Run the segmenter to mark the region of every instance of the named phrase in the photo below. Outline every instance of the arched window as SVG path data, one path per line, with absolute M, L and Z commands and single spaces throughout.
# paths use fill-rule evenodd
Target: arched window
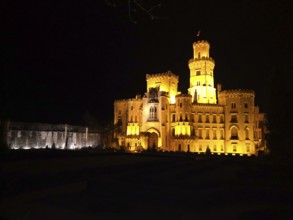
M 151 120 L 156 120 L 157 118 L 157 108 L 152 106 L 151 108 L 150 106 L 150 115 L 149 115 Z
M 231 139 L 238 139 L 238 129 L 236 127 L 232 127 L 231 130 Z
M 173 114 L 172 117 L 172 121 L 175 122 L 175 114 Z
M 245 130 L 245 137 L 248 141 L 249 137 L 249 129 L 247 127 Z

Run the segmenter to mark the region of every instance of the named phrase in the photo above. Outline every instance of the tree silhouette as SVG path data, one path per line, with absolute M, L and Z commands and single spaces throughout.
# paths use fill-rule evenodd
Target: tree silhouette
M 165 17 L 156 15 L 155 11 L 162 6 L 160 1 L 158 0 L 147 1 L 139 0 L 105 0 L 105 2 L 108 6 L 113 7 L 119 7 L 127 6 L 128 12 L 128 16 L 131 22 L 132 22 L 136 24 L 140 21 L 146 19 L 154 20 L 155 19 L 168 19 Z

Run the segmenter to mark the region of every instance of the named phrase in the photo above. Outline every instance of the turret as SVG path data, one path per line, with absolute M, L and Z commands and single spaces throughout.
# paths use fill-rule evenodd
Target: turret
M 188 90 L 190 95 L 192 95 L 192 101 L 199 103 L 206 103 L 215 104 L 217 103 L 216 94 L 216 90 L 214 87 L 214 77 L 213 70 L 214 72 L 215 63 L 213 59 L 209 55 L 210 44 L 206 41 L 198 41 L 194 42 L 193 46 L 194 54 L 193 52 L 194 57 L 189 60 L 190 76 L 190 87 Z M 197 97 L 194 97 L 196 93 Z

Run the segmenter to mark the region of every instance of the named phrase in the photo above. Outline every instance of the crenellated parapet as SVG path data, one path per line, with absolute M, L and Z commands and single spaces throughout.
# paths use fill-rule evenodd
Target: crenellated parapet
M 188 64 L 189 64 L 196 61 L 211 61 L 214 65 L 215 63 L 214 59 L 210 58 L 212 57 L 202 57 L 200 58 L 193 58 L 189 59 Z
M 157 78 L 160 79 L 168 77 L 173 77 L 178 80 L 179 80 L 179 76 L 175 74 L 170 71 L 166 71 L 168 72 L 153 74 L 146 74 L 146 80 L 153 78 Z
M 231 90 L 224 90 L 218 93 L 218 96 L 233 97 L 247 97 L 254 98 L 255 96 L 255 92 L 253 90 L 239 89 L 233 89 Z
M 128 99 L 122 99 L 114 100 L 114 104 L 117 103 L 125 102 L 134 101 L 140 101 L 143 99 L 139 98 L 132 98 Z
M 176 98 L 189 98 L 193 97 L 189 94 L 180 94 L 176 95 Z
M 192 107 L 193 111 L 200 112 L 205 112 L 216 113 L 214 112 L 220 113 L 224 112 L 224 107 L 223 105 L 213 104 L 207 104 L 197 103 L 195 104 L 196 103 L 192 104 Z
M 208 44 L 206 45 L 210 46 L 209 42 L 205 40 L 199 40 L 195 42 L 194 41 L 193 46 L 202 46 Z

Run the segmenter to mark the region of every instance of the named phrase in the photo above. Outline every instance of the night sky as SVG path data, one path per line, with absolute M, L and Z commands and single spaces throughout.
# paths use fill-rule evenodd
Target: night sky
M 158 73 L 170 70 L 179 75 L 179 90 L 186 94 L 189 83 L 188 60 L 193 57 L 192 43 L 197 40 L 196 35 L 200 29 L 202 38 L 209 41 L 211 45 L 210 55 L 216 61 L 215 74 L 215 83 L 222 83 L 224 89 L 253 89 L 256 93 L 256 103 L 264 111 L 268 110 L 268 98 L 269 82 L 281 69 L 284 82 L 288 84 L 287 78 L 292 72 L 289 66 L 292 61 L 292 1 L 267 1 L 243 0 L 227 2 L 171 0 L 158 0 L 140 1 L 146 10 L 160 3 L 161 7 L 156 8 L 152 11 L 153 19 L 143 10 L 134 5 L 132 1 L 119 0 L 85 0 L 55 1 L 44 0 L 40 1 L 27 1 L 5 2 L 1 7 L 4 13 L 4 25 L 1 31 L 1 79 L 0 98 L 1 102 L 0 117 L 4 119 L 33 122 L 81 124 L 86 111 L 101 123 L 113 120 L 113 103 L 115 99 L 131 98 L 146 91 L 145 74 L 150 73 Z M 132 9 L 136 7 L 136 12 L 129 11 L 128 2 Z

